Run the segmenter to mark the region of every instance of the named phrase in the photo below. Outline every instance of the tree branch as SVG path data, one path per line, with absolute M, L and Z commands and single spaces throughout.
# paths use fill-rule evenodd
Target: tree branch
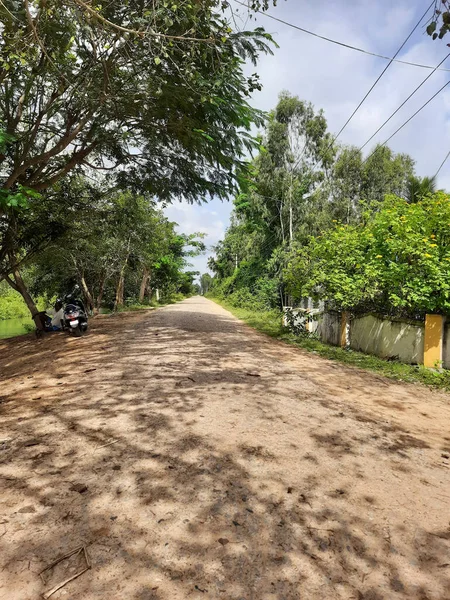
M 63 168 L 59 170 L 56 174 L 46 180 L 42 181 L 39 183 L 33 185 L 33 189 L 37 191 L 41 191 L 51 186 L 68 173 L 72 169 L 78 164 L 81 164 L 86 156 L 98 145 L 98 142 L 94 142 L 82 150 L 75 152 Z
M 86 115 L 70 133 L 66 133 L 50 150 L 30 159 L 19 167 L 15 169 L 3 186 L 6 189 L 10 189 L 20 176 L 29 168 L 40 163 L 46 162 L 51 158 L 62 152 L 76 137 L 81 131 L 93 114 L 94 114 L 95 110 L 91 110 Z
M 48 54 L 44 45 L 40 39 L 36 28 L 33 19 L 29 10 L 29 5 L 28 0 L 25 0 L 24 4 L 28 22 L 33 33 L 33 35 L 36 41 L 49 62 L 55 69 L 62 78 L 68 83 L 69 82 L 65 75 L 60 72 L 54 62 Z
M 74 0 L 75 4 L 81 6 L 88 12 L 98 20 L 107 25 L 122 32 L 133 34 L 143 38 L 147 35 L 155 37 L 161 37 L 167 39 L 185 41 L 190 41 L 208 43 L 215 43 L 214 38 L 200 38 L 177 36 L 170 35 L 148 31 L 142 31 L 130 29 L 116 24 L 110 21 L 104 17 L 87 4 L 81 0 Z

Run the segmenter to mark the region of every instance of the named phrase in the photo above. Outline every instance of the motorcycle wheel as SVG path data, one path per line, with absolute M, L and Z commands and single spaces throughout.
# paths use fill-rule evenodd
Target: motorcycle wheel
M 81 337 L 83 333 L 83 331 L 79 324 L 76 328 L 72 329 L 72 334 L 73 332 L 74 337 Z

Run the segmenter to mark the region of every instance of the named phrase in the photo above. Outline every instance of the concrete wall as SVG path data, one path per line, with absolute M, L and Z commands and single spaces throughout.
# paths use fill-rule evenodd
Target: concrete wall
M 333 345 L 339 345 L 340 341 L 340 323 L 341 321 L 339 313 L 329 312 L 325 312 L 318 316 L 318 319 L 311 323 L 311 331 L 315 333 L 323 342 Z
M 424 356 L 424 323 L 418 322 L 407 322 L 399 320 L 392 321 L 371 315 L 360 317 L 352 319 L 350 326 L 350 348 L 359 351 L 384 358 L 392 358 L 408 364 L 423 364 Z M 293 309 L 297 316 L 298 322 L 309 321 L 309 331 L 317 335 L 320 340 L 331 345 L 339 345 L 341 338 L 341 315 L 336 312 L 323 312 L 319 309 L 312 309 L 308 302 L 307 308 Z M 443 366 L 450 369 L 450 324 L 445 328 Z
M 406 364 L 422 364 L 424 353 L 424 324 L 418 322 L 413 324 L 401 321 L 384 320 L 371 315 L 353 319 L 351 323 L 350 334 L 350 348 L 384 358 L 395 358 Z
M 425 336 L 425 324 L 421 322 L 383 319 L 372 314 L 352 319 L 350 326 L 350 345 L 352 349 L 384 358 L 396 359 L 407 364 L 424 364 Z M 323 302 L 319 305 L 313 303 L 311 299 L 304 299 L 299 308 L 292 309 L 297 316 L 297 323 L 309 322 L 309 331 L 317 336 L 321 341 L 333 345 L 339 345 L 341 336 L 341 315 L 336 312 L 325 312 Z M 450 320 L 444 325 L 443 340 L 442 365 L 444 369 L 450 369 Z

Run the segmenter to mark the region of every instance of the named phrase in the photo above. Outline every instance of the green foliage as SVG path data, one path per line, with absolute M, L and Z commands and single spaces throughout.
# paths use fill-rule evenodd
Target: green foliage
M 31 312 L 35 312 L 34 302 L 20 282 L 20 268 L 62 237 L 73 244 L 66 257 L 74 264 L 58 271 L 61 288 L 75 277 L 82 280 L 96 270 L 110 277 L 122 262 L 115 302 L 121 304 L 125 293 L 124 272 L 135 263 L 148 270 L 154 259 L 165 266 L 176 256 L 170 279 L 184 258 L 165 246 L 155 259 L 148 234 L 148 220 L 138 217 L 140 196 L 169 202 L 181 197 L 190 202 L 200 202 L 209 196 L 227 197 L 236 187 L 236 175 L 244 170 L 243 157 L 257 145 L 250 133 L 252 125 L 262 125 L 264 116 L 247 103 L 252 92 L 260 87 L 257 75 L 244 76 L 244 61 L 256 62 L 261 53 L 272 52 L 273 40 L 262 28 L 238 32 L 232 31 L 229 6 L 220 0 L 172 4 L 162 0 L 125 3 L 115 0 L 106 3 L 56 0 L 51 2 L 6 0 L 0 3 L 1 38 L 0 43 L 0 166 L 0 277 L 25 296 Z M 123 206 L 115 230 L 129 230 L 129 236 L 112 235 L 108 213 L 105 233 L 99 220 L 94 218 L 92 227 L 79 221 L 77 211 L 78 199 L 67 203 L 63 187 L 54 189 L 67 175 L 86 170 L 104 175 L 105 188 L 113 189 L 116 203 L 118 187 L 127 190 L 122 199 L 131 204 L 129 212 Z M 43 276 L 54 285 L 58 278 L 48 269 Z M 164 269 L 155 266 L 155 278 L 163 277 Z M 257 3 L 258 9 L 267 9 L 268 3 Z M 91 255 L 94 269 L 85 260 Z M 154 226 L 152 239 L 159 239 Z M 76 243 L 75 230 L 82 234 Z
M 186 294 L 192 293 L 192 283 L 195 273 L 183 273 L 190 257 L 204 250 L 203 240 L 194 235 L 187 236 L 176 234 L 175 223 L 169 222 L 148 197 L 117 191 L 106 194 L 80 177 L 75 177 L 55 191 L 54 203 L 65 207 L 70 206 L 70 223 L 58 238 L 51 241 L 35 260 L 35 275 L 31 287 L 34 294 L 60 295 L 67 292 L 77 282 L 84 291 L 86 304 L 98 310 L 103 306 L 121 308 L 123 304 L 133 305 L 151 300 L 157 287 L 165 299 L 181 291 Z M 139 298 L 145 271 L 147 276 L 144 282 L 144 298 Z
M 450 17 L 449 6 L 447 0 L 437 0 L 434 9 L 432 20 L 427 26 L 426 31 L 428 35 L 432 37 L 433 40 L 439 39 L 440 40 L 444 38 L 450 30 Z
M 419 201 L 423 199 L 426 195 L 432 194 L 436 192 L 436 181 L 435 177 L 426 177 L 422 178 L 411 176 L 408 182 L 408 186 L 406 199 L 411 203 Z
M 29 202 L 31 198 L 35 200 L 40 198 L 40 194 L 30 188 L 18 184 L 16 191 L 12 191 L 5 189 L 0 189 L 0 210 L 15 209 L 24 209 L 29 208 Z
M 236 307 L 243 307 L 253 310 L 269 310 L 274 309 L 279 305 L 278 290 L 278 282 L 265 277 L 260 277 L 256 279 L 250 284 L 246 277 L 244 269 L 238 268 L 233 275 L 220 281 L 214 281 L 210 294 L 214 297 L 226 300 Z
M 0 283 L 0 321 L 10 319 L 31 317 L 29 311 L 21 295 L 10 288 L 4 283 Z M 46 297 L 42 296 L 38 298 L 37 303 L 39 310 L 44 310 L 48 304 Z
M 334 230 L 336 222 L 356 226 L 363 221 L 365 211 L 375 212 L 379 210 L 386 194 L 395 194 L 407 199 L 414 170 L 414 163 L 408 155 L 396 155 L 389 148 L 377 146 L 365 161 L 361 151 L 352 147 L 336 147 L 327 129 L 326 119 L 321 111 L 283 91 L 275 109 L 271 114 L 261 141 L 260 153 L 240 179 L 240 192 L 235 199 L 231 224 L 224 239 L 215 247 L 216 255 L 208 265 L 215 274 L 214 291 L 248 307 L 272 308 L 281 306 L 286 300 L 286 290 L 299 299 L 310 265 L 308 240 Z M 364 289 L 372 270 L 365 270 L 365 245 L 353 241 L 352 255 L 342 258 L 333 275 L 328 277 L 327 285 L 336 287 L 333 301 L 337 304 L 361 302 L 361 289 L 365 291 L 368 300 L 377 291 Z M 311 281 L 309 292 L 318 294 L 321 281 L 319 267 L 316 279 Z M 360 273 L 353 275 L 354 264 L 361 264 Z M 334 238 L 329 238 L 330 253 L 334 248 Z
M 384 313 L 414 316 L 426 313 L 447 313 L 450 309 L 450 198 L 441 192 L 413 204 L 394 196 L 387 197 L 378 212 L 366 215 L 365 223 L 358 226 L 336 225 L 334 229 L 317 238 L 313 238 L 308 246 L 294 248 L 285 271 L 285 277 L 290 293 L 297 298 L 310 295 L 324 299 L 337 308 L 359 311 L 373 310 Z
M 230 27 L 232 16 L 226 4 L 219 0 L 173 4 L 160 0 L 126 3 L 116 0 L 107 3 L 57 0 L 51 2 L 6 0 L 0 4 L 2 35 L 0 42 L 0 77 L 4 92 L 0 98 L 0 123 L 6 124 L 0 138 L 0 159 L 5 190 L 19 184 L 38 190 L 46 189 L 87 160 L 98 170 L 116 164 L 115 173 L 123 184 L 168 200 L 178 195 L 195 202 L 207 194 L 225 196 L 234 186 L 234 169 L 254 143 L 248 132 L 253 123 L 262 124 L 262 114 L 250 107 L 247 100 L 253 90 L 260 87 L 257 76 L 245 77 L 243 71 L 244 60 L 256 61 L 260 53 L 270 52 L 274 42 L 263 29 L 235 32 Z
M 330 182 L 329 213 L 332 214 L 332 218 L 348 224 L 360 221 L 362 207 L 366 206 L 375 210 L 387 194 L 394 194 L 403 198 L 407 198 L 410 191 L 410 183 L 413 177 L 414 169 L 414 161 L 407 155 L 401 154 L 395 155 L 390 148 L 382 146 L 376 146 L 365 161 L 363 160 L 362 151 L 354 147 L 346 147 L 340 148 L 336 161 L 333 166 Z
M 209 273 L 205 273 L 201 275 L 200 280 L 200 290 L 203 295 L 207 294 L 212 284 L 212 278 L 210 274 Z

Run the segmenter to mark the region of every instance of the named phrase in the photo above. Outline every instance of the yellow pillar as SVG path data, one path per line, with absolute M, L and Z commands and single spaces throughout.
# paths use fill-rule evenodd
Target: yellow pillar
M 440 315 L 431 315 L 427 314 L 425 322 L 424 356 L 424 366 L 428 368 L 442 368 L 443 352 L 444 317 Z
M 350 343 L 349 335 L 350 331 L 350 316 L 348 312 L 341 312 L 341 326 L 340 347 L 344 348 L 348 347 Z

